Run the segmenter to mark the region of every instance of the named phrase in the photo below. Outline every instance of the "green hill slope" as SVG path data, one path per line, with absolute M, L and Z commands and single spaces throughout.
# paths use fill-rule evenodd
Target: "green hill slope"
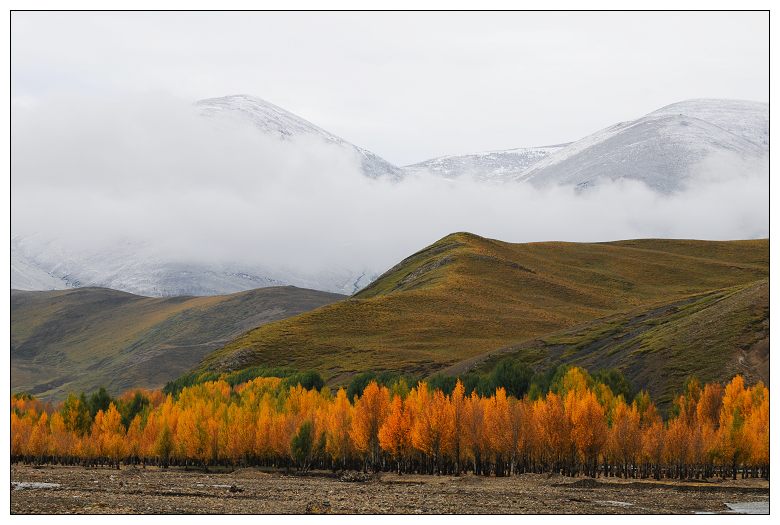
M 49 399 L 61 398 L 69 391 L 89 390 L 104 385 L 114 394 L 132 387 L 159 387 L 193 367 L 207 354 L 245 332 L 266 323 L 301 313 L 343 298 L 341 295 L 292 287 L 273 287 L 222 296 L 199 297 L 150 298 L 103 288 L 81 288 L 58 291 L 28 292 L 11 290 L 11 377 L 13 391 L 24 390 Z
M 639 240 L 608 243 L 566 243 L 556 242 L 513 244 L 483 238 L 467 233 L 457 233 L 446 237 L 402 261 L 361 292 L 348 299 L 250 331 L 205 358 L 198 369 L 224 371 L 257 365 L 317 368 L 332 385 L 342 383 L 358 371 L 393 370 L 424 376 L 487 352 L 613 315 L 658 306 L 733 286 L 746 285 L 768 277 L 768 240 L 736 241 Z
M 703 382 L 726 381 L 740 372 L 750 384 L 760 380 L 769 383 L 769 289 L 767 279 L 702 294 L 663 305 L 599 319 L 562 331 L 467 359 L 443 370 L 442 374 L 456 376 L 471 372 L 489 372 L 501 360 L 509 358 L 528 364 L 539 372 L 561 364 L 574 364 L 594 371 L 606 368 L 618 368 L 635 387 L 647 389 L 660 406 L 667 406 L 682 386 L 687 376 L 694 373 Z

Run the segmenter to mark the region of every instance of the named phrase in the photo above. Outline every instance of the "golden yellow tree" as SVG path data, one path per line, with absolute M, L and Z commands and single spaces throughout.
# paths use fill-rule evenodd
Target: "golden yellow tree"
M 455 462 L 455 474 L 460 475 L 462 468 L 462 464 L 465 450 L 464 443 L 464 430 L 465 408 L 466 403 L 465 394 L 465 388 L 461 380 L 457 379 L 456 384 L 451 394 L 450 399 L 454 427 L 452 433 L 452 452 Z
M 732 478 L 736 479 L 738 465 L 748 457 L 748 442 L 744 433 L 745 421 L 749 413 L 750 403 L 744 383 L 744 378 L 737 374 L 725 388 L 722 403 L 719 419 L 718 446 L 719 455 L 726 464 L 731 466 Z
M 489 447 L 492 454 L 496 476 L 502 476 L 506 474 L 507 466 L 507 460 L 511 459 L 512 452 L 515 448 L 515 437 L 512 432 L 512 424 L 509 403 L 504 387 L 499 387 L 490 399 L 485 411 L 485 424 Z
M 113 402 L 106 411 L 98 411 L 95 418 L 92 429 L 92 440 L 96 447 L 98 456 L 108 458 L 118 467 L 120 459 L 124 457 L 126 452 L 125 429 L 121 421 L 121 415 L 117 409 Z
M 547 463 L 550 469 L 555 472 L 560 472 L 570 456 L 572 448 L 571 419 L 567 416 L 562 399 L 555 392 L 549 392 L 543 402 L 536 403 L 534 407 L 535 430 L 541 455 L 540 461 Z
M 607 427 L 604 409 L 591 390 L 587 390 L 582 394 L 578 394 L 571 390 L 567 394 L 567 406 L 572 427 L 571 432 L 571 437 L 584 465 L 586 474 L 595 477 L 597 473 L 599 458 L 604 449 L 607 439 Z
M 751 389 L 752 408 L 745 424 L 745 430 L 744 434 L 747 440 L 750 453 L 748 461 L 755 467 L 760 468 L 764 477 L 768 477 L 769 459 L 769 393 L 763 382 L 760 382 Z
M 408 456 L 411 446 L 411 423 L 409 411 L 405 409 L 403 400 L 399 395 L 395 395 L 392 400 L 388 416 L 379 431 L 378 436 L 381 448 L 391 456 L 396 462 L 398 473 L 401 474 L 401 467 L 403 459 Z
M 46 412 L 42 412 L 33 426 L 30 435 L 26 453 L 37 458 L 40 462 L 49 450 L 49 436 L 48 415 Z
M 410 398 L 416 400 L 413 420 L 411 430 L 411 439 L 412 445 L 430 459 L 430 468 L 438 473 L 441 471 L 443 456 L 449 453 L 454 435 L 453 413 L 448 399 L 439 389 L 431 393 L 424 382 L 421 382 L 416 389 L 416 393 L 410 393 Z
M 271 439 L 273 424 L 274 412 L 270 395 L 265 395 L 260 399 L 256 423 L 256 428 L 254 448 L 254 454 L 262 461 L 270 461 L 273 450 Z
M 642 427 L 642 454 L 645 462 L 648 468 L 652 468 L 655 479 L 660 479 L 661 473 L 661 468 L 665 452 L 666 434 L 665 436 L 666 428 L 663 422 L 659 416 L 654 420 L 647 420 L 645 426 Z
M 708 424 L 714 427 L 718 426 L 724 391 L 723 387 L 717 383 L 708 383 L 703 388 L 696 407 L 697 417 L 699 424 Z
M 143 441 L 142 419 L 140 415 L 136 415 L 131 422 L 127 430 L 126 441 L 126 454 L 134 460 L 134 461 L 141 456 L 141 449 Z
M 388 389 L 372 381 L 365 389 L 363 394 L 355 404 L 350 435 L 356 449 L 363 454 L 365 459 L 373 469 L 379 465 L 380 450 L 378 432 L 388 414 L 390 402 Z
M 609 430 L 608 447 L 609 453 L 615 464 L 620 465 L 620 472 L 625 478 L 633 475 L 631 468 L 636 465 L 638 457 L 642 449 L 642 434 L 640 428 L 640 415 L 636 404 L 628 405 L 620 395 L 615 401 L 612 416 L 612 424 Z
M 175 448 L 177 453 L 180 457 L 203 462 L 208 456 L 208 435 L 206 427 L 207 422 L 203 409 L 202 404 L 195 399 L 191 405 L 181 410 L 178 415 L 178 422 L 175 433 Z
M 254 446 L 256 439 L 257 419 L 248 402 L 240 404 L 231 404 L 228 408 L 226 416 L 225 432 L 226 434 L 224 438 L 225 446 L 225 454 L 234 464 L 238 463 L 247 464 L 250 457 L 254 452 Z
M 32 429 L 31 419 L 28 417 L 21 416 L 13 409 L 11 415 L 10 427 L 11 437 L 11 456 L 21 456 L 27 454 L 28 446 Z
M 340 388 L 328 410 L 326 420 L 326 450 L 334 463 L 339 465 L 344 469 L 353 454 L 353 447 L 350 438 L 350 430 L 352 422 L 352 416 L 353 408 L 348 398 L 344 388 Z

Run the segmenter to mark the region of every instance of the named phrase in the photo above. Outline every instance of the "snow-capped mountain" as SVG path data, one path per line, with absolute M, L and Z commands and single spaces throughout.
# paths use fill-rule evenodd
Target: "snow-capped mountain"
M 536 186 L 560 184 L 585 188 L 604 181 L 625 179 L 641 181 L 660 193 L 673 193 L 691 184 L 693 172 L 708 158 L 728 159 L 752 168 L 768 155 L 768 105 L 756 102 L 703 99 L 684 101 L 666 106 L 634 121 L 619 123 L 569 144 L 536 148 L 528 148 L 441 157 L 399 168 L 281 108 L 255 97 L 240 95 L 198 101 L 195 107 L 206 118 L 215 119 L 215 123 L 224 118 L 248 122 L 261 133 L 282 141 L 313 137 L 326 143 L 336 145 L 357 156 L 367 177 L 398 182 L 406 175 L 431 174 L 454 180 L 472 178 L 480 182 L 513 184 L 524 180 Z M 26 290 L 60 289 L 65 287 L 100 286 L 151 296 L 223 294 L 261 287 L 284 284 L 348 294 L 358 291 L 376 278 L 381 268 L 343 267 L 304 272 L 282 267 L 263 267 L 240 262 L 221 264 L 192 263 L 163 256 L 145 245 L 117 242 L 88 250 L 67 246 L 61 241 L 32 236 L 12 238 L 11 288 Z
M 730 159 L 750 165 L 768 154 L 768 104 L 752 101 L 711 99 L 692 99 L 668 105 L 634 121 L 618 123 L 570 144 L 533 148 L 526 148 L 439 157 L 404 167 L 406 173 L 412 175 L 427 173 L 451 179 L 466 178 L 494 182 L 528 181 L 537 186 L 554 184 L 584 188 L 609 180 L 629 179 L 642 181 L 658 192 L 669 193 L 683 188 L 701 162 L 718 155 L 728 155 Z
M 265 134 L 284 140 L 290 140 L 299 137 L 316 137 L 327 143 L 335 144 L 355 154 L 361 163 L 363 173 L 370 178 L 388 178 L 396 181 L 404 175 L 402 170 L 370 151 L 354 145 L 339 137 L 283 109 L 260 98 L 247 95 L 235 95 L 201 100 L 195 103 L 201 114 L 210 118 L 231 118 L 249 122 Z
M 404 171 L 410 175 L 427 173 L 441 176 L 450 179 L 456 179 L 466 177 L 481 181 L 505 182 L 515 179 L 541 160 L 563 148 L 564 144 L 550 146 L 481 152 L 472 154 L 443 156 L 404 167 Z
M 754 102 L 704 99 L 681 102 L 667 106 L 634 121 L 619 123 L 570 144 L 532 166 L 517 179 L 539 186 L 554 184 L 587 187 L 606 180 L 628 179 L 641 181 L 660 193 L 670 193 L 684 188 L 698 165 L 710 157 L 727 156 L 748 166 L 756 163 L 768 153 L 768 105 Z

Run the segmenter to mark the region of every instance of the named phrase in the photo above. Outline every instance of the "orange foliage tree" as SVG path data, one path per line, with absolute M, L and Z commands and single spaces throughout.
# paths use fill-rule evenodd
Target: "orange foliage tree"
M 56 409 L 27 395 L 14 395 L 11 401 L 11 453 L 13 461 L 76 463 L 119 467 L 121 463 L 162 466 L 262 465 L 286 468 L 389 469 L 404 472 L 460 474 L 470 470 L 476 474 L 503 476 L 526 471 L 598 476 L 705 478 L 715 476 L 769 476 L 769 391 L 762 382 L 749 387 L 739 375 L 725 385 L 688 382 L 682 394 L 676 397 L 666 422 L 646 392 L 640 392 L 630 403 L 580 369 L 572 367 L 555 380 L 552 388 L 541 397 L 517 399 L 501 388 L 486 396 L 467 391 L 459 380 L 449 395 L 422 382 L 410 389 L 400 382 L 391 390 L 373 381 L 351 401 L 343 388 L 335 392 L 285 385 L 280 378 L 259 378 L 232 386 L 222 379 L 184 387 L 178 395 L 163 395 L 160 391 L 127 393 L 92 415 L 83 397 L 70 396 Z
M 362 395 L 355 404 L 350 436 L 357 450 L 362 453 L 367 464 L 376 469 L 379 463 L 380 449 L 378 433 L 388 414 L 390 402 L 388 389 L 372 381 L 365 389 Z

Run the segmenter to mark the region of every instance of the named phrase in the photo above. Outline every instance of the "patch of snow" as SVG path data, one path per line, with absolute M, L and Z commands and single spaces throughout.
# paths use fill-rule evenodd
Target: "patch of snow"
M 732 511 L 739 514 L 769 514 L 769 503 L 768 499 L 763 501 L 746 502 L 726 503 L 724 504 Z
M 486 182 L 505 182 L 513 180 L 536 164 L 564 147 L 565 145 L 550 146 L 491 151 L 462 155 L 453 155 L 436 158 L 404 167 L 404 171 L 409 175 L 425 174 L 427 173 L 441 176 L 448 179 L 469 178 Z
M 596 500 L 596 503 L 607 506 L 628 507 L 635 505 L 632 503 L 619 501 L 609 500 Z
M 37 482 L 21 481 L 23 482 L 15 481 L 11 481 L 12 489 L 15 490 L 38 489 L 57 489 L 61 487 L 61 484 L 57 483 Z

